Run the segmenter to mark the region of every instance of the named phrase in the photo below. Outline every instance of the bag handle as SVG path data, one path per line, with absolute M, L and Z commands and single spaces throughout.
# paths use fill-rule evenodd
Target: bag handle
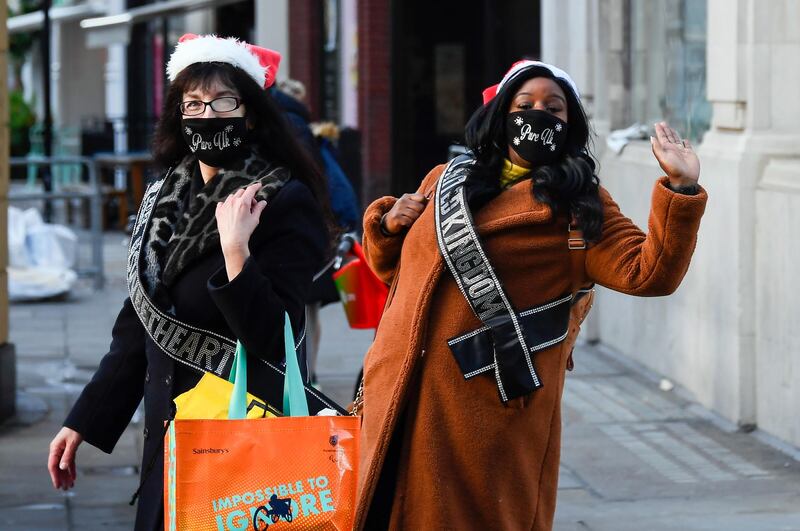
M 231 394 L 228 411 L 228 418 L 232 420 L 246 418 L 247 410 L 246 396 L 247 392 L 247 356 L 245 348 L 240 341 L 237 341 L 235 355 L 232 367 L 229 376 L 229 380 L 233 385 L 233 390 Z
M 284 342 L 286 346 L 286 359 L 283 404 L 283 415 L 296 417 L 303 416 L 309 416 L 308 404 L 303 381 L 295 348 L 294 335 L 288 313 L 284 313 Z
M 288 416 L 309 416 L 308 404 L 295 347 L 294 336 L 288 314 L 284 312 L 284 340 L 286 361 L 283 400 L 283 415 Z M 247 355 L 246 350 L 240 341 L 237 342 L 235 357 L 228 380 L 234 384 L 229 404 L 228 419 L 245 419 L 247 412 Z

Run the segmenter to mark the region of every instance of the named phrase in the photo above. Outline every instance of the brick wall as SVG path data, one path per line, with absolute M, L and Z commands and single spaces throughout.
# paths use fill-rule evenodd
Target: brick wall
M 306 102 L 311 112 L 312 121 L 319 119 L 321 86 L 321 50 L 322 28 L 322 7 L 321 0 L 290 0 L 289 5 L 289 54 L 291 59 L 289 77 L 303 82 L 307 89 Z
M 392 108 L 391 89 L 391 33 L 390 0 L 359 0 L 358 5 L 358 106 L 359 129 L 362 133 L 362 161 L 363 175 L 362 204 L 366 205 L 376 198 L 390 193 L 391 187 L 392 147 L 391 128 L 392 124 L 391 115 Z

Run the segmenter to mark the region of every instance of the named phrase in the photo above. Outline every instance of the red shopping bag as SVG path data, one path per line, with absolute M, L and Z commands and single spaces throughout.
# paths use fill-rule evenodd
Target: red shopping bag
M 372 271 L 367 264 L 361 245 L 357 242 L 353 242 L 351 253 L 356 257 L 332 275 L 344 307 L 350 327 L 360 329 L 377 328 L 388 296 L 388 286 L 381 281 Z

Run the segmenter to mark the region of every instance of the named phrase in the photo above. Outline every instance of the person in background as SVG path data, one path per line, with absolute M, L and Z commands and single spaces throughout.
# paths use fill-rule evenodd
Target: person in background
M 279 81 L 272 90 L 273 96 L 284 111 L 302 144 L 324 170 L 332 209 L 339 233 L 333 235 L 332 245 L 340 234 L 354 231 L 359 227 L 361 218 L 360 211 L 353 187 L 338 162 L 335 143 L 338 138 L 338 127 L 331 122 L 311 124 L 309 110 L 305 103 L 306 91 L 305 87 L 300 81 L 290 79 Z M 319 316 L 321 307 L 340 300 L 332 276 L 333 270 L 329 265 L 313 283 L 306 307 L 308 344 L 307 349 L 308 370 L 312 384 L 317 385 L 316 369 L 321 337 L 321 321 Z

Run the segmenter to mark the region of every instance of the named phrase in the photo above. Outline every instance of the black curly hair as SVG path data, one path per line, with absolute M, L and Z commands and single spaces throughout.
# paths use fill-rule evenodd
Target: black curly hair
M 591 134 L 588 118 L 577 96 L 567 82 L 556 77 L 546 68 L 537 66 L 526 69 L 507 82 L 494 98 L 475 112 L 466 125 L 465 134 L 466 143 L 476 158 L 465 183 L 467 198 L 471 209 L 474 213 L 501 192 L 499 177 L 502 171 L 504 160 L 508 155 L 508 143 L 506 137 L 506 119 L 513 97 L 526 81 L 535 77 L 548 77 L 561 87 L 567 99 L 568 131 L 564 155 L 557 163 L 537 167 L 532 171 L 533 193 L 537 200 L 550 206 L 556 216 L 574 217 L 588 242 L 597 242 L 601 236 L 603 220 L 602 203 L 599 196 L 599 179 L 595 173 L 596 163 L 590 150 Z

